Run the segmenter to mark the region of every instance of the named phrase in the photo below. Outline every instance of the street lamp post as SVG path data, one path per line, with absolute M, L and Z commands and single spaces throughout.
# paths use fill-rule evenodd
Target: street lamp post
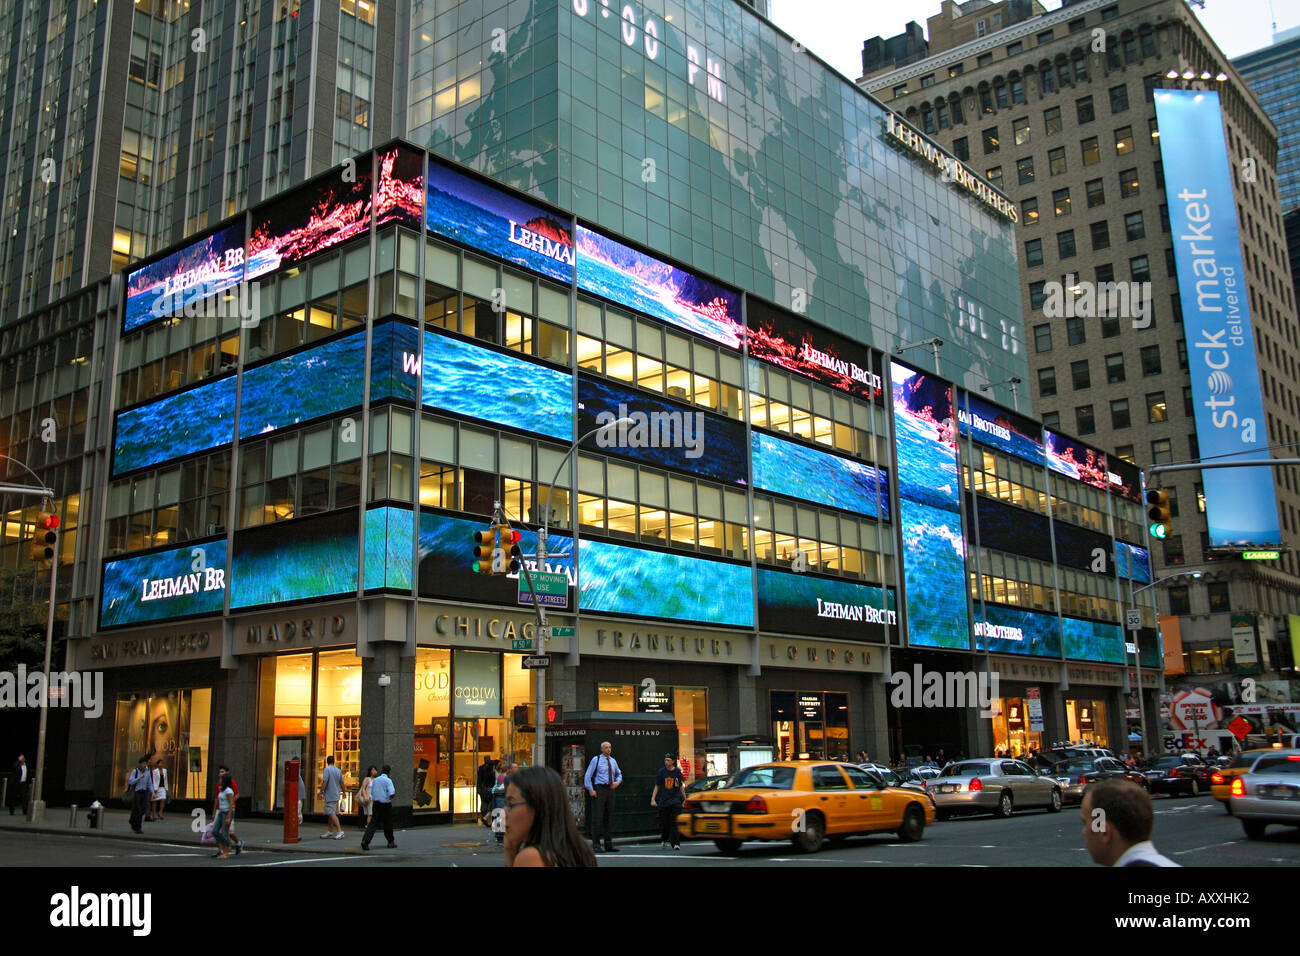
M 911 349 L 923 347 L 931 348 L 935 365 L 935 375 L 940 374 L 939 369 L 939 349 L 943 344 L 943 340 L 938 337 L 932 338 L 912 343 L 900 344 L 894 348 L 894 354 L 901 355 L 905 352 Z
M 1142 682 L 1140 652 L 1140 647 L 1137 639 L 1138 633 L 1135 629 L 1134 634 L 1134 648 L 1135 670 L 1137 681 L 1137 692 L 1139 707 L 1139 717 L 1144 750 L 1149 758 L 1151 754 L 1148 737 L 1148 728 L 1145 721 L 1145 708 L 1142 690 Z M 1202 575 L 1202 571 L 1185 571 L 1174 573 L 1136 589 L 1132 588 L 1132 578 L 1130 577 L 1129 603 L 1134 610 L 1138 610 L 1135 599 L 1137 594 L 1173 579 L 1185 576 L 1189 576 L 1198 580 Z

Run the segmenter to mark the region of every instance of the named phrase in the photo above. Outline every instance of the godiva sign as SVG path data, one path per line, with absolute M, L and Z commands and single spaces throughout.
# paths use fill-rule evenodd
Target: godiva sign
M 964 189 L 1002 216 L 1012 222 L 1018 222 L 1018 210 L 1016 204 L 1004 198 L 991 186 L 954 157 L 949 155 L 894 114 L 889 111 L 886 115 L 886 134 L 940 170 L 944 180 Z

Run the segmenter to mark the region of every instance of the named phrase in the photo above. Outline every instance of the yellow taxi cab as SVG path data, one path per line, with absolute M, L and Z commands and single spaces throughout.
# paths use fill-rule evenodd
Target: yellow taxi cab
M 712 840 L 723 854 L 735 854 L 746 840 L 789 840 L 803 852 L 816 852 L 828 838 L 835 842 L 855 833 L 896 832 L 905 843 L 921 839 L 925 826 L 935 821 L 933 803 L 922 790 L 888 787 L 882 780 L 853 765 L 834 761 L 777 761 L 742 769 L 727 788 L 689 796 L 677 821 L 682 837 Z
M 1227 811 L 1231 814 L 1230 795 L 1232 781 L 1249 770 L 1259 756 L 1272 752 L 1269 748 L 1240 751 L 1227 766 L 1214 771 L 1210 776 L 1211 791 L 1214 799 L 1224 804 Z

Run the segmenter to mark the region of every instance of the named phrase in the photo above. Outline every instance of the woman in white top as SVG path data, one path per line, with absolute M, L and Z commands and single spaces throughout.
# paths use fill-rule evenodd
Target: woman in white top
M 152 819 L 161 821 L 163 817 L 163 812 L 167 799 L 167 773 L 163 765 L 162 758 L 157 758 L 152 773 Z
M 371 765 L 362 780 L 357 795 L 357 801 L 368 825 L 372 814 L 373 800 L 370 793 L 372 779 L 378 775 L 377 768 Z

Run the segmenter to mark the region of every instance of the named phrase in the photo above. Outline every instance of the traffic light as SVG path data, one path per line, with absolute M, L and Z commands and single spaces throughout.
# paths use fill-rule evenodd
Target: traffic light
M 531 726 L 532 721 L 528 704 L 521 704 L 513 706 L 512 718 L 516 729 Z
M 1148 516 L 1150 521 L 1149 532 L 1151 537 L 1162 540 L 1166 539 L 1170 530 L 1171 510 L 1168 490 L 1163 489 L 1152 489 L 1147 492 L 1147 501 L 1150 506 L 1148 510 Z
M 37 519 L 35 535 L 32 540 L 32 546 L 31 553 L 34 561 L 48 561 L 53 559 L 57 542 L 57 530 L 59 526 L 59 519 L 56 514 L 43 512 Z
M 495 555 L 493 573 L 519 573 L 522 554 L 519 542 L 522 536 L 520 532 L 512 529 L 505 525 L 500 525 L 496 528 L 498 532 L 498 547 L 501 553 L 499 567 Z
M 552 703 L 548 703 L 547 710 L 547 720 L 548 724 L 555 724 L 562 723 L 563 719 L 563 710 L 562 705 Z
M 494 528 L 474 533 L 474 545 L 472 570 L 476 573 L 493 574 L 493 555 L 496 537 Z

